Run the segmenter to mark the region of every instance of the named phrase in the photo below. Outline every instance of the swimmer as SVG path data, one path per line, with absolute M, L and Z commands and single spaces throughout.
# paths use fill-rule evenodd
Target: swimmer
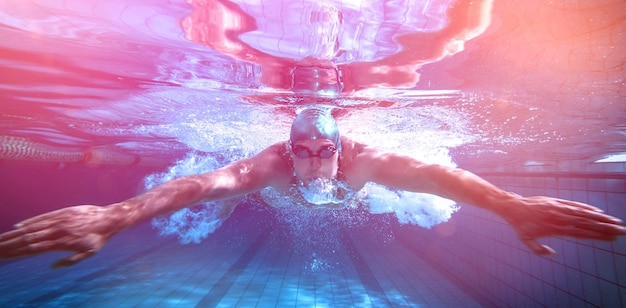
M 52 251 L 68 251 L 74 253 L 55 262 L 52 267 L 70 266 L 96 254 L 113 235 L 145 220 L 203 202 L 233 198 L 269 187 L 286 194 L 294 193 L 294 185 L 303 188 L 298 191 L 322 196 L 320 204 L 343 198 L 325 185 L 334 181 L 344 182 L 343 196 L 358 191 L 369 181 L 395 189 L 433 194 L 453 200 L 458 203 L 476 206 L 497 214 L 510 224 L 524 244 L 537 255 L 552 255 L 556 252 L 549 247 L 538 243 L 537 239 L 549 236 L 567 236 L 590 239 L 615 240 L 617 236 L 626 234 L 626 229 L 621 220 L 603 213 L 600 209 L 583 203 L 541 196 L 525 197 L 500 189 L 468 171 L 434 164 L 427 164 L 407 156 L 382 151 L 340 135 L 336 122 L 328 112 L 310 107 L 297 115 L 291 127 L 290 140 L 274 144 L 252 157 L 237 161 L 211 172 L 178 178 L 162 184 L 136 197 L 106 206 L 82 205 L 64 208 L 28 219 L 15 225 L 14 229 L 0 235 L 0 258 L 5 259 L 39 254 Z

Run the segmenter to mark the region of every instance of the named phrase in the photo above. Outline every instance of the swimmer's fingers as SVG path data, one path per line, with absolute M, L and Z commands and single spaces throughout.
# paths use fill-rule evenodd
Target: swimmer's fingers
M 549 236 L 566 236 L 580 238 L 600 240 L 610 241 L 615 240 L 617 235 L 623 234 L 623 229 L 615 225 L 609 224 L 603 224 L 606 228 L 601 228 L 600 232 L 598 229 L 598 224 L 585 224 L 581 226 L 571 224 L 564 226 L 554 226 L 548 229 L 551 231 L 543 232 L 542 237 Z M 549 246 L 538 243 L 535 238 L 528 236 L 520 236 L 520 240 L 536 254 L 544 256 L 552 256 L 557 253 Z M 607 228 L 611 231 L 607 232 Z
M 72 208 L 63 208 L 57 210 L 39 215 L 25 220 L 15 224 L 14 228 L 22 228 L 28 226 L 38 226 L 41 228 L 53 224 L 60 219 L 68 215 Z
M 16 229 L 0 234 L 0 252 L 1 252 L 8 248 L 11 244 L 13 240 L 25 234 L 24 230 L 19 229 Z
M 51 268 L 58 268 L 70 266 L 74 265 L 81 261 L 94 255 L 95 255 L 96 251 L 90 250 L 88 251 L 76 253 L 67 257 L 60 259 L 53 264 Z
M 613 240 L 617 236 L 626 234 L 626 229 L 620 219 L 606 214 L 599 209 L 583 203 L 547 197 L 518 198 L 518 203 L 511 205 L 509 214 L 505 217 L 511 224 L 515 226 L 521 236 L 528 236 L 532 238 L 537 238 L 554 235 L 569 236 L 594 239 Z
M 23 230 L 12 230 L 2 234 L 0 234 L 0 259 L 7 259 L 12 258 L 17 256 L 14 251 L 22 246 L 23 242 L 21 238 L 24 234 Z
M 55 251 L 72 251 L 77 253 L 61 259 L 55 262 L 52 267 L 55 268 L 73 265 L 93 255 L 102 248 L 106 240 L 98 236 L 89 236 L 79 239 L 74 239 L 66 236 L 50 240 L 42 240 L 38 241 L 33 237 L 24 237 L 14 238 L 11 243 L 3 246 L 9 249 L 3 250 L 2 258 L 11 258 L 28 256 Z
M 534 241 L 539 238 L 554 236 L 572 237 L 576 238 L 609 241 L 614 241 L 617 237 L 626 233 L 626 228 L 615 221 L 603 222 L 605 219 L 592 218 L 581 216 L 570 216 L 567 220 L 539 221 L 531 221 L 516 228 L 521 240 L 530 248 L 537 253 L 543 255 L 544 249 Z
M 31 242 L 38 241 L 51 235 L 49 226 L 54 226 L 57 220 L 47 221 L 52 215 L 44 214 L 24 221 L 15 225 L 15 229 L 4 233 L 0 234 L 0 257 L 3 257 L 10 250 L 27 244 Z M 47 218 L 41 218 L 40 216 L 47 216 Z
M 24 229 L 16 229 L 0 235 L 0 258 L 12 258 L 37 254 L 43 252 L 39 246 L 40 243 L 45 242 L 55 242 L 54 240 L 58 237 L 56 233 L 46 230 L 30 233 Z
M 544 237 L 561 236 L 609 241 L 614 240 L 619 236 L 626 234 L 626 228 L 621 220 L 606 214 L 597 208 L 583 203 L 547 197 L 538 196 L 536 197 L 519 197 L 509 204 L 504 218 L 511 224 L 518 234 L 522 242 L 538 255 L 554 255 L 554 250 L 545 245 L 539 244 L 536 240 Z
M 75 254 L 61 260 L 54 266 L 66 266 L 74 264 L 96 253 L 116 232 L 114 221 L 107 216 L 108 212 L 106 207 L 84 205 L 62 209 L 25 220 L 15 226 L 16 229 L 0 235 L 0 259 L 5 259 L 29 256 L 54 251 L 69 251 Z
M 576 221 L 577 220 L 581 221 L 586 220 L 615 225 L 623 225 L 623 222 L 619 219 L 606 214 L 599 208 L 583 203 L 568 200 L 552 198 L 548 197 L 536 196 L 537 197 L 520 198 L 530 210 L 533 217 L 543 217 L 544 219 L 565 224 L 572 220 Z
M 609 226 L 622 226 L 624 222 L 615 217 L 606 214 L 600 211 L 596 211 L 587 209 L 582 207 L 572 206 L 560 208 L 562 215 L 561 219 L 568 221 L 573 221 L 577 223 L 582 227 L 585 227 L 600 230 L 605 229 L 609 232 L 614 229 Z M 598 224 L 595 227 L 594 224 Z
M 69 231 L 65 229 L 64 219 L 67 220 L 66 209 L 62 209 L 56 211 L 40 215 L 26 220 L 15 225 L 15 229 L 2 234 L 0 234 L 0 259 L 12 258 L 32 255 L 55 250 L 62 250 L 55 247 L 49 247 L 49 243 L 56 243 L 58 239 L 68 235 Z M 64 246 L 60 242 L 57 246 Z M 41 243 L 48 243 L 42 246 Z
M 521 238 L 522 242 L 534 252 L 535 254 L 543 256 L 552 256 L 556 255 L 556 254 L 555 250 L 550 247 L 549 246 L 540 244 L 535 240 L 531 238 Z
M 616 240 L 617 236 L 620 236 L 626 234 L 626 229 L 624 226 L 613 223 L 607 223 L 584 219 L 578 219 L 576 220 L 571 220 L 566 224 L 553 226 L 550 233 L 553 235 L 562 236 L 608 241 Z
M 556 220 L 549 230 L 554 235 L 609 241 L 615 240 L 617 236 L 626 235 L 626 229 L 620 219 L 599 212 L 575 209 L 567 211 L 566 216 Z
M 589 210 L 595 212 L 603 213 L 605 212 L 601 209 L 597 207 L 587 204 L 579 202 L 569 200 L 561 199 L 553 199 L 563 204 L 582 209 Z
M 52 266 L 52 268 L 55 268 L 71 266 L 79 262 L 96 254 L 104 245 L 108 239 L 104 237 L 96 235 L 91 235 L 79 240 L 77 240 L 71 245 L 68 250 L 76 251 L 76 253 L 61 259 L 57 260 Z

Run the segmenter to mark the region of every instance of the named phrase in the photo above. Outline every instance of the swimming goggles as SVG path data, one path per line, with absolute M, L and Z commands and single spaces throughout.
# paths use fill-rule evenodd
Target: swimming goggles
M 327 159 L 332 157 L 337 151 L 337 148 L 333 145 L 328 145 L 323 147 L 319 149 L 317 153 L 313 153 L 309 148 L 300 145 L 292 146 L 292 151 L 297 158 L 302 159 L 313 157 L 319 157 L 323 159 Z

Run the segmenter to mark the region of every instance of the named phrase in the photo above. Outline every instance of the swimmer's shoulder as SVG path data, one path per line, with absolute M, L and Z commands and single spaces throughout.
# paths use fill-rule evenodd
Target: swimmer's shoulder
M 370 147 L 368 145 L 354 141 L 348 137 L 342 136 L 341 138 L 342 150 L 342 154 L 344 159 L 352 159 L 360 154 L 365 152 L 372 147 Z
M 271 145 L 250 159 L 256 160 L 256 165 L 258 165 L 272 175 L 273 179 L 274 184 L 281 186 L 289 183 L 293 174 L 293 171 L 288 151 L 287 142 L 283 141 Z
M 357 142 L 346 137 L 342 137 L 342 160 L 340 165 L 340 169 L 345 179 L 354 190 L 359 190 L 368 182 L 372 180 L 373 176 L 372 172 L 374 166 L 378 164 L 385 155 L 385 152 L 380 150 L 377 148 L 363 143 Z
M 280 170 L 283 167 L 290 169 L 290 160 L 286 141 L 282 141 L 271 145 L 253 157 L 254 159 L 258 159 L 271 166 L 276 168 L 277 166 Z

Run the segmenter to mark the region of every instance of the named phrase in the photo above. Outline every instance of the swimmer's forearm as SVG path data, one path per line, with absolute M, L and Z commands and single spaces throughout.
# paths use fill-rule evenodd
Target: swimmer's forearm
M 518 195 L 502 190 L 471 172 L 441 165 L 424 163 L 407 156 L 394 154 L 373 152 L 373 159 L 369 160 L 367 166 L 371 167 L 373 178 L 375 182 L 395 188 L 415 192 L 434 194 L 454 201 L 458 203 L 477 206 L 494 212 L 500 215 L 506 215 L 507 210 L 505 205 L 518 198 Z
M 486 209 L 501 215 L 504 215 L 507 210 L 505 206 L 509 200 L 520 198 L 516 194 L 505 191 L 499 188 L 478 176 L 468 171 L 456 168 L 451 168 L 442 166 L 430 165 L 432 175 L 431 176 L 435 185 L 434 193 L 438 195 L 455 201 L 459 203 L 472 205 Z
M 380 152 L 376 150 L 368 150 L 371 152 L 363 151 L 364 162 L 359 162 L 369 171 L 374 182 L 402 190 L 433 194 L 452 200 L 458 203 L 474 205 L 494 212 L 501 215 L 506 215 L 506 205 L 520 196 L 504 191 L 469 171 L 435 164 L 428 164 L 407 156 L 391 153 Z
M 185 207 L 193 205 L 203 201 L 207 201 L 219 198 L 215 191 L 211 181 L 207 179 L 207 175 L 194 175 L 179 178 L 162 184 L 142 194 L 122 202 L 110 205 L 116 225 L 120 231 L 146 220 L 161 215 L 165 215 Z
M 276 144 L 253 157 L 235 162 L 216 170 L 207 173 L 182 177 L 162 184 L 138 196 L 110 206 L 115 220 L 112 224 L 118 226 L 122 230 L 145 220 L 161 215 L 169 214 L 182 208 L 194 205 L 202 202 L 222 200 L 240 196 L 270 186 L 278 173 L 272 167 L 272 158 L 277 148 L 283 145 Z

